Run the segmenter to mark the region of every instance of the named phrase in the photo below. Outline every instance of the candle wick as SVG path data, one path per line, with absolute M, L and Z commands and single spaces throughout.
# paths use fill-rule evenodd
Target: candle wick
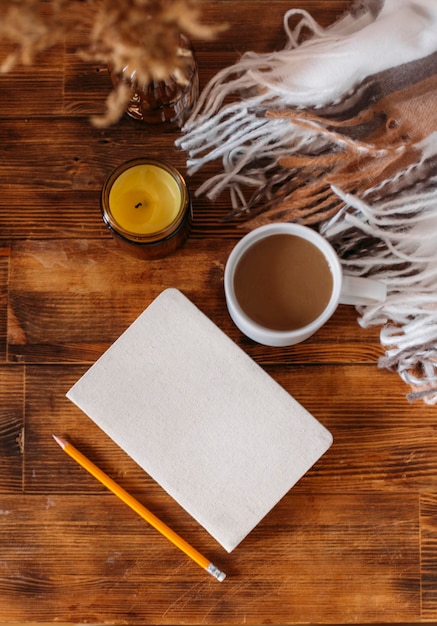
M 142 202 L 138 202 L 135 206 L 135 208 L 138 208 L 142 206 Z

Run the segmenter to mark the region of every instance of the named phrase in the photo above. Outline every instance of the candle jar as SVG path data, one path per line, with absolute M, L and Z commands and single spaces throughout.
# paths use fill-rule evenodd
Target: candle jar
M 158 124 L 165 123 L 165 128 L 172 129 L 180 129 L 188 117 L 199 95 L 199 85 L 198 66 L 194 51 L 190 42 L 185 35 L 180 34 L 179 45 L 179 56 L 183 62 L 181 70 L 182 76 L 178 81 L 174 76 L 170 76 L 165 80 L 153 80 L 146 84 L 140 84 L 136 78 L 136 72 L 127 67 L 122 72 L 117 74 L 111 73 L 112 82 L 115 87 L 122 80 L 131 87 L 131 97 L 126 110 L 127 114 L 134 119 L 151 124 Z
M 101 208 L 103 220 L 124 250 L 137 257 L 145 259 L 153 259 L 162 258 L 174 252 L 182 246 L 189 234 L 191 222 L 191 203 L 189 191 L 184 179 L 174 167 L 164 162 L 149 158 L 139 158 L 121 164 L 110 174 L 104 184 L 101 195 Z

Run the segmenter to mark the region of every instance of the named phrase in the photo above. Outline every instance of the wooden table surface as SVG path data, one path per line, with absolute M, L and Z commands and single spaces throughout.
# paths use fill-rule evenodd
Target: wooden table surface
M 219 222 L 230 208 L 225 196 L 214 205 L 202 198 L 194 200 L 194 230 L 184 247 L 172 257 L 155 261 L 139 260 L 122 254 L 100 218 L 99 197 L 103 181 L 116 165 L 131 158 L 147 155 L 166 159 L 185 172 L 185 154 L 174 147 L 175 133 L 162 133 L 126 117 L 110 129 L 98 130 L 89 124 L 89 114 L 101 112 L 110 85 L 107 70 L 80 62 L 67 45 L 43 54 L 37 65 L 0 77 L 0 623 L 199 624 L 326 624 L 437 623 L 437 409 L 406 400 L 407 387 L 395 373 L 378 369 L 379 329 L 361 330 L 354 307 L 340 306 L 328 324 L 306 343 L 284 349 L 259 346 L 242 336 L 228 316 L 223 295 L 223 270 L 228 254 L 242 233 L 233 224 Z M 334 445 L 231 555 L 227 553 L 64 396 L 69 388 L 165 287 L 177 287 L 334 434 Z M 207 3 L 205 18 L 228 22 L 231 28 L 215 42 L 197 44 L 201 84 L 245 50 L 267 51 L 284 45 L 282 18 L 288 7 L 307 8 L 324 26 L 332 22 L 350 3 L 346 0 L 218 0 Z M 68 436 L 90 458 L 229 575 L 223 583 L 216 582 L 72 462 L 52 440 L 51 433 Z M 188 180 L 192 190 L 199 186 L 203 172 Z

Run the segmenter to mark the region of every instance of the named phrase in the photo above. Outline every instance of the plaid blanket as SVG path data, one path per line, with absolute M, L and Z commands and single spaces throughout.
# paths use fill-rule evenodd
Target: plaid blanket
M 297 221 L 316 228 L 335 246 L 347 274 L 377 277 L 387 284 L 388 295 L 386 303 L 358 308 L 361 326 L 381 325 L 380 340 L 386 351 L 378 365 L 398 372 L 410 387 L 409 400 L 421 398 L 428 404 L 437 404 L 437 2 L 433 0 L 364 0 L 353 5 L 350 11 L 324 30 L 306 10 L 289 10 L 283 19 L 288 42 L 283 50 L 266 54 L 247 53 L 234 65 L 218 73 L 202 93 L 197 106 L 176 144 L 188 152 L 187 164 L 189 175 L 216 159 L 221 169 L 196 191 L 213 199 L 227 191 L 233 207 L 228 217 L 247 230 L 274 221 Z

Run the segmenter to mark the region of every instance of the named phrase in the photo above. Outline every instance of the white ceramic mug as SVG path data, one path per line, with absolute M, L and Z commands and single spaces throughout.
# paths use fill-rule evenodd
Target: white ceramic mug
M 225 268 L 224 283 L 226 301 L 229 313 L 236 326 L 248 337 L 261 344 L 269 346 L 288 346 L 304 341 L 316 332 L 332 315 L 339 304 L 364 305 L 377 302 L 383 302 L 386 297 L 386 285 L 376 280 L 359 277 L 344 276 L 338 256 L 329 242 L 313 229 L 295 223 L 278 223 L 257 228 L 246 235 L 239 241 L 230 254 Z M 234 279 L 236 270 L 243 256 L 254 244 L 272 236 L 285 234 L 298 237 L 314 245 L 323 255 L 329 267 L 332 280 L 332 288 L 328 302 L 320 314 L 312 321 L 301 327 L 290 330 L 279 330 L 266 327 L 253 320 L 240 305 L 235 290 Z

